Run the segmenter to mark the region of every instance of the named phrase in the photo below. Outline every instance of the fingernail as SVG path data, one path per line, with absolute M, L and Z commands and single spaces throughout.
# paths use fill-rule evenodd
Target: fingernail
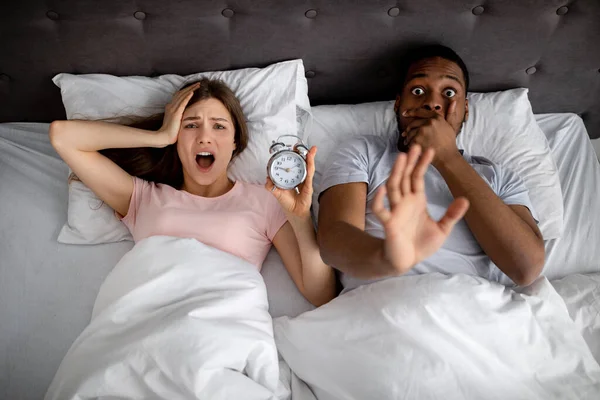
M 406 116 L 407 114 L 407 110 L 404 110 L 402 113 L 403 116 Z

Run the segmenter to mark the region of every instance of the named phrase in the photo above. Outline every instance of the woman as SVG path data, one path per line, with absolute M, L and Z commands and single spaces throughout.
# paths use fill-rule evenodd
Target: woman
M 121 216 L 136 242 L 150 236 L 161 235 L 191 238 L 245 259 L 260 268 L 271 246 L 275 246 L 298 289 L 315 307 L 325 304 L 335 296 L 335 280 L 333 270 L 322 261 L 310 215 L 316 147 L 312 147 L 307 157 L 307 177 L 299 193 L 279 189 L 268 179 L 265 187 L 229 180 L 227 173 L 231 160 L 246 148 L 248 132 L 239 101 L 228 87 L 219 81 L 204 79 L 179 90 L 166 107 L 161 128 L 153 131 L 96 121 L 56 121 L 51 124 L 50 137 L 52 145 L 81 181 Z

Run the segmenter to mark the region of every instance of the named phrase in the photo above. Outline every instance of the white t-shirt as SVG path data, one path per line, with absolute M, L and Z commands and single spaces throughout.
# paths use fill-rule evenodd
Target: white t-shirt
M 376 136 L 362 136 L 350 140 L 330 156 L 322 175 L 321 182 L 318 188 L 319 195 L 332 186 L 348 183 L 363 182 L 368 184 L 365 223 L 365 231 L 374 237 L 384 238 L 385 234 L 382 226 L 372 211 L 372 205 L 375 194 L 380 185 L 386 182 L 399 152 L 395 143 Z M 490 280 L 511 283 L 510 279 L 491 262 L 478 243 L 463 219 L 457 224 L 448 238 L 437 252 L 412 268 L 407 274 L 419 274 L 437 272 L 449 274 L 461 273 L 480 276 Z M 507 205 L 522 205 L 528 208 L 537 222 L 537 216 L 531 204 L 526 187 L 518 176 L 507 168 L 497 165 L 482 157 L 470 156 L 462 152 L 464 158 L 489 185 L 497 196 Z M 434 220 L 440 220 L 448 207 L 454 199 L 444 179 L 434 167 L 430 166 L 425 175 L 425 188 L 428 212 Z M 371 281 L 365 281 L 343 274 L 341 278 L 345 290 L 350 290 Z M 386 197 L 385 206 L 389 207 Z

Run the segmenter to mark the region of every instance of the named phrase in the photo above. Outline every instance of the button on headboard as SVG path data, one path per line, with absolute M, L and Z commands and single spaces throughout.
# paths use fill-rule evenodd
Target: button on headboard
M 472 91 L 486 91 L 521 86 L 529 87 L 534 112 L 576 112 L 582 116 L 592 137 L 600 137 L 600 0 L 419 0 L 357 0 L 175 0 L 77 0 L 43 1 L 21 0 L 3 3 L 0 14 L 0 121 L 48 121 L 64 117 L 59 91 L 50 80 L 59 72 L 152 76 L 167 73 L 184 73 L 265 65 L 286 59 L 304 58 L 312 104 L 360 102 L 392 98 L 398 85 L 397 66 L 404 49 L 413 44 L 438 42 L 454 48 L 465 60 L 472 76 Z

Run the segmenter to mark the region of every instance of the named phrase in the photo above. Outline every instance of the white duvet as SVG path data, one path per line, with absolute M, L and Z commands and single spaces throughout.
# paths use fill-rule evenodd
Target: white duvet
M 278 363 L 264 282 L 256 267 L 236 257 L 207 246 L 195 240 L 166 237 L 152 237 L 140 242 L 124 256 L 102 285 L 95 304 L 91 322 L 74 343 L 60 366 L 46 396 L 46 400 L 89 399 L 274 399 L 279 379 Z
M 275 337 L 279 351 L 294 373 L 312 389 L 295 392 L 294 400 L 367 399 L 444 399 L 503 400 L 600 399 L 600 367 L 593 357 L 577 326 L 571 319 L 564 302 L 545 278 L 541 278 L 522 294 L 481 278 L 463 275 L 448 276 L 432 274 L 394 278 L 364 286 L 341 296 L 325 306 L 292 319 L 284 317 L 275 320 Z

